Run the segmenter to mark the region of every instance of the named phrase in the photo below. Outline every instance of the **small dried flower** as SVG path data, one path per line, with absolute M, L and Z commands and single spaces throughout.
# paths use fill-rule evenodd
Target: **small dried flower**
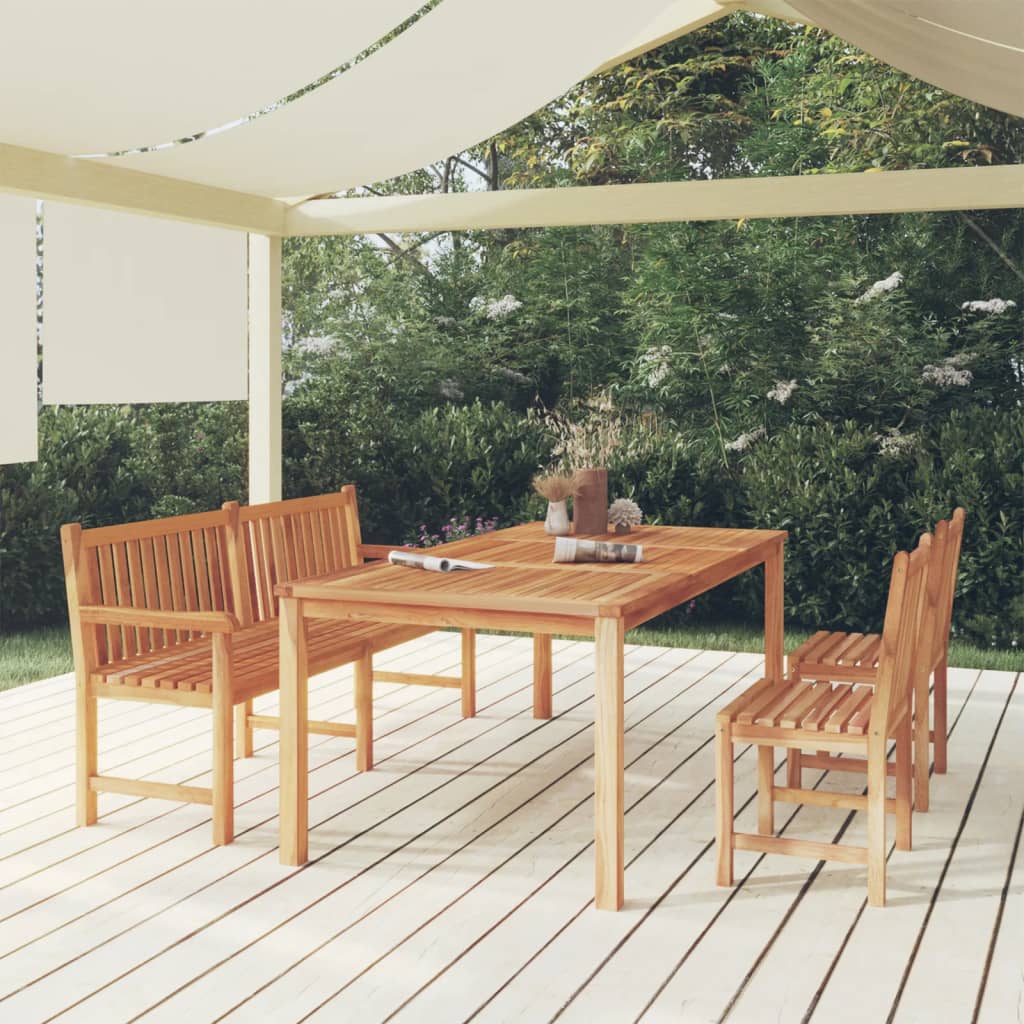
M 1012 300 L 1006 300 L 997 298 L 986 300 L 976 300 L 965 302 L 961 305 L 961 310 L 968 312 L 973 312 L 996 315 L 1006 312 L 1011 309 L 1016 308 L 1016 303 Z
M 878 436 L 880 454 L 884 457 L 893 458 L 912 452 L 917 447 L 917 438 L 915 434 L 902 434 L 898 428 L 890 428 L 885 436 Z
M 503 319 L 520 308 L 524 304 L 510 293 L 500 298 L 491 300 L 478 296 L 471 299 L 469 304 L 471 311 L 481 313 L 488 319 L 492 320 Z
M 859 304 L 869 302 L 881 295 L 896 290 L 903 283 L 904 278 L 901 272 L 897 271 L 886 278 L 875 282 L 861 295 L 854 301 Z
M 941 387 L 968 387 L 974 379 L 971 370 L 961 369 L 962 365 L 974 358 L 972 353 L 959 353 L 953 356 L 947 357 L 938 365 L 929 364 L 924 367 L 921 376 L 923 382 L 937 385 Z
M 638 504 L 628 498 L 618 498 L 612 502 L 608 510 L 608 521 L 615 526 L 626 526 L 630 527 L 639 525 L 643 517 L 642 511 Z
M 761 439 L 765 436 L 766 432 L 764 428 L 760 427 L 752 431 L 741 433 L 737 438 L 725 445 L 727 450 L 734 451 L 744 451 L 749 448 L 752 444 Z
M 785 404 L 790 398 L 798 386 L 796 379 L 786 381 L 777 381 L 771 390 L 767 393 L 766 397 L 781 404 Z
M 534 490 L 542 497 L 551 502 L 565 501 L 579 491 L 579 479 L 576 473 L 569 474 L 552 474 L 534 477 L 533 482 Z

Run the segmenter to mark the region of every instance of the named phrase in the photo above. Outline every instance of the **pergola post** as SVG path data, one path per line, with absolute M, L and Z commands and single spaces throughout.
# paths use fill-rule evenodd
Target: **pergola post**
M 282 338 L 281 273 L 281 237 L 251 234 L 248 238 L 248 334 L 249 356 L 249 486 L 249 504 L 280 500 L 282 496 L 282 383 L 281 360 Z

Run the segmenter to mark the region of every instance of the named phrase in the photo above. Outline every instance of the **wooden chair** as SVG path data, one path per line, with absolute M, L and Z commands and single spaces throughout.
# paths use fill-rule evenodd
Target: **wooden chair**
M 948 646 L 952 611 L 965 516 L 964 508 L 956 508 L 950 521 L 938 522 L 933 538 L 922 649 L 923 659 L 914 682 L 914 797 L 915 809 L 925 811 L 929 808 L 929 742 L 934 742 L 935 771 L 941 774 L 947 771 L 947 678 Z M 877 681 L 881 638 L 878 634 L 819 631 L 788 656 L 788 675 L 792 680 L 822 679 L 874 685 Z M 794 760 L 808 767 L 836 769 L 835 761 L 820 750 L 817 756 L 796 754 Z M 929 716 L 929 683 L 934 673 L 934 712 Z
M 867 864 L 869 902 L 880 907 L 885 902 L 886 840 L 886 812 L 895 812 L 897 849 L 911 849 L 911 699 L 915 663 L 921 644 L 931 540 L 927 534 L 912 555 L 900 551 L 894 561 L 883 630 L 881 635 L 876 686 L 790 681 L 775 685 L 761 680 L 718 713 L 716 725 L 717 799 L 717 884 L 732 885 L 734 848 Z M 867 795 L 850 795 L 774 785 L 774 747 L 793 749 L 814 747 L 842 755 L 861 754 L 867 762 Z M 867 811 L 868 841 L 867 848 L 774 837 L 774 801 L 811 804 Z M 755 744 L 758 749 L 758 835 L 734 831 L 733 744 Z M 896 800 L 886 799 L 888 739 L 896 739 Z

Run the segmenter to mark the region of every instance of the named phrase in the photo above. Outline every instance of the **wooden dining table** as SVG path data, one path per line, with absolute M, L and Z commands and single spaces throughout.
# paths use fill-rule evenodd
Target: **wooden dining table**
M 624 902 L 624 633 L 734 577 L 764 564 L 765 676 L 775 684 L 783 680 L 783 567 L 784 531 L 656 526 L 635 527 L 628 536 L 592 535 L 590 539 L 642 544 L 643 560 L 637 563 L 552 563 L 554 543 L 538 522 L 470 537 L 431 549 L 430 554 L 492 564 L 493 568 L 478 571 L 428 572 L 378 560 L 337 575 L 281 584 L 275 589 L 280 599 L 280 860 L 292 866 L 308 860 L 308 740 L 304 727 L 308 689 L 306 665 L 306 622 L 312 619 L 353 619 L 467 629 L 518 631 L 534 634 L 534 718 L 552 717 L 551 639 L 554 634 L 594 638 L 595 738 L 595 904 L 599 909 L 618 910 Z

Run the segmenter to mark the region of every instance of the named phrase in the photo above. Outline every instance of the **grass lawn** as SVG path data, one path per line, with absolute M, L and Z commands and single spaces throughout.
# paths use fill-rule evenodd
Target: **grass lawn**
M 0 633 L 0 690 L 9 689 L 20 684 L 50 677 L 73 671 L 73 664 L 68 626 L 51 626 L 23 632 Z
M 67 626 L 54 626 L 23 632 L 0 635 L 0 690 L 8 689 L 21 684 L 70 672 L 73 666 Z M 707 625 L 664 629 L 643 627 L 627 634 L 627 641 L 632 643 L 716 650 L 759 652 L 763 650 L 763 633 L 758 628 L 727 624 L 716 626 Z M 1024 650 L 984 648 L 954 640 L 950 649 L 950 664 L 958 667 L 1024 671 Z M 810 631 L 792 627 L 785 632 L 788 651 L 810 636 Z

